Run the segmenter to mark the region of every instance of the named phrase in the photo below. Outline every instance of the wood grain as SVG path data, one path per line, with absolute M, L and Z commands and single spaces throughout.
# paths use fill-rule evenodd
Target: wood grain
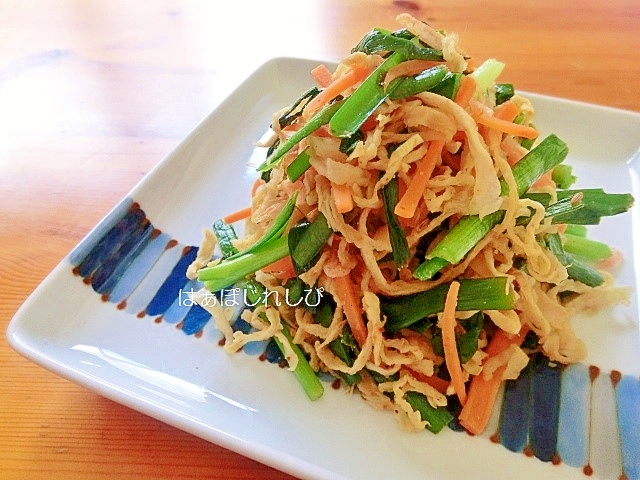
M 19 306 L 71 248 L 155 165 L 250 72 L 269 57 L 286 56 L 338 60 L 373 26 L 395 28 L 394 17 L 404 10 L 439 27 L 459 33 L 464 49 L 479 60 L 494 56 L 508 64 L 502 79 L 515 83 L 519 89 L 640 112 L 640 4 L 635 0 L 577 0 L 573 2 L 538 0 L 477 2 L 458 0 L 370 0 L 248 1 L 222 2 L 175 0 L 144 1 L 6 0 L 0 4 L 0 268 L 0 328 L 4 331 Z M 4 335 L 0 340 L 0 468 L 1 479 L 138 479 L 142 478 L 281 479 L 287 475 L 175 429 L 83 389 L 27 361 L 9 348 Z

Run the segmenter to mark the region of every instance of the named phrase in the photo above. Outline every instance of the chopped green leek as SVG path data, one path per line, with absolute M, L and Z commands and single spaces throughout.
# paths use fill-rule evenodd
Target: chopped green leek
M 232 225 L 226 223 L 222 220 L 216 220 L 213 224 L 212 229 L 217 239 L 217 243 L 220 248 L 223 258 L 228 258 L 238 253 L 238 251 L 232 242 L 238 238 Z
M 429 90 L 432 92 L 448 98 L 452 100 L 454 99 L 459 89 L 462 77 L 462 73 L 457 73 L 447 72 L 444 78 L 436 85 Z
M 400 52 L 407 59 L 416 59 L 440 61 L 444 59 L 441 51 L 428 47 L 423 47 L 416 38 L 404 38 L 405 31 L 392 33 L 381 29 L 375 29 L 365 35 L 358 45 L 352 49 L 352 53 L 359 52 L 363 52 L 367 54 L 372 54 L 382 52 Z
M 422 420 L 426 422 L 425 428 L 434 433 L 438 433 L 454 419 L 454 415 L 444 407 L 433 407 L 429 402 L 427 398 L 424 394 L 414 391 L 409 391 L 405 394 L 405 398 L 414 410 L 419 412 Z
M 406 296 L 384 299 L 381 303 L 381 310 L 388 317 L 385 326 L 386 330 L 393 332 L 410 326 L 424 318 L 443 311 L 446 296 L 450 284 L 443 284 L 426 291 Z M 508 291 L 506 277 L 495 277 L 483 279 L 461 279 L 458 299 L 457 310 L 461 311 L 482 310 L 508 310 L 513 308 L 515 299 L 513 292 Z
M 303 139 L 310 135 L 324 125 L 327 124 L 334 115 L 341 107 L 343 101 L 337 101 L 326 106 L 317 113 L 301 128 L 277 148 L 277 150 L 264 161 L 256 170 L 263 172 L 271 169 L 278 164 L 282 157 Z
M 348 97 L 329 121 L 329 128 L 332 135 L 340 138 L 349 137 L 355 133 L 369 117 L 387 98 L 387 94 L 382 85 L 383 78 L 390 69 L 399 64 L 406 59 L 401 53 L 396 52 L 391 55 L 368 76 L 352 94 Z
M 294 352 L 298 360 L 297 366 L 293 371 L 294 375 L 302 387 L 309 399 L 313 401 L 318 399 L 324 394 L 324 388 L 316 373 L 311 366 L 299 346 L 295 344 L 287 326 L 283 322 L 282 331 L 290 346 Z M 285 354 L 285 348 L 277 337 L 274 337 L 276 344 L 282 353 Z
M 580 236 L 565 232 L 564 237 L 564 249 L 566 252 L 586 261 L 595 262 L 602 260 L 611 256 L 613 252 L 607 244 Z
M 493 58 L 489 58 L 478 67 L 471 73 L 469 75 L 476 80 L 476 94 L 483 95 L 486 93 L 490 86 L 494 84 L 496 80 L 502 72 L 505 66 L 505 64 Z
M 499 105 L 512 98 L 514 94 L 514 86 L 511 84 L 496 84 L 495 89 L 496 105 Z
M 634 203 L 634 197 L 630 194 L 617 194 L 607 193 L 599 188 L 595 189 L 565 190 L 559 190 L 557 194 L 558 200 L 579 195 L 585 207 L 578 211 L 563 215 L 559 215 L 553 218 L 555 223 L 566 223 L 588 225 L 600 224 L 601 217 L 606 216 L 613 216 L 625 212 L 632 207 Z
M 578 178 L 572 174 L 572 168 L 570 165 L 566 165 L 562 164 L 555 167 L 552 172 L 552 179 L 556 184 L 558 188 L 563 189 L 568 189 Z
M 307 147 L 287 166 L 286 171 L 287 175 L 292 183 L 298 180 L 310 166 L 310 155 Z
M 415 76 L 400 77 L 392 81 L 388 88 L 388 95 L 391 100 L 399 100 L 431 89 L 443 81 L 447 73 L 447 68 L 444 66 L 435 66 Z
M 288 241 L 289 249 L 295 270 L 298 275 L 302 274 L 314 265 L 317 261 L 322 249 L 333 232 L 328 225 L 326 218 L 322 213 L 319 213 L 312 223 L 306 222 L 292 228 L 288 236 Z
M 567 269 L 569 277 L 586 285 L 591 287 L 595 287 L 604 283 L 604 278 L 601 273 L 587 264 L 578 260 L 570 254 L 566 252 L 562 244 L 562 240 L 558 234 L 550 234 L 545 236 L 546 243 L 549 249 Z
M 390 240 L 394 262 L 397 268 L 405 267 L 411 255 L 410 253 L 407 240 L 403 229 L 399 222 L 394 210 L 398 200 L 398 189 L 397 178 L 393 177 L 391 181 L 382 189 L 382 194 L 385 214 L 388 226 Z

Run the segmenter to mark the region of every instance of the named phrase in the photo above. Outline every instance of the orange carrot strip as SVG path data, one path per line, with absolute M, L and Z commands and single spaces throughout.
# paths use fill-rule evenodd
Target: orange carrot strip
M 454 99 L 455 103 L 463 107 L 466 107 L 469 101 L 473 96 L 475 92 L 477 84 L 476 80 L 472 77 L 468 75 L 464 75 L 462 79 L 457 93 Z
M 495 117 L 503 120 L 512 122 L 516 118 L 520 111 L 516 103 L 510 100 L 504 102 L 496 108 L 495 113 Z
M 414 370 L 409 367 L 403 367 L 407 369 L 414 378 L 421 382 L 428 384 L 439 392 L 446 395 L 447 390 L 449 385 L 448 381 L 436 376 L 429 376 L 422 373 Z
M 505 120 L 491 116 L 481 112 L 477 114 L 474 118 L 476 122 L 489 128 L 498 130 L 504 133 L 510 134 L 519 137 L 530 139 L 534 139 L 538 137 L 539 133 L 535 128 L 529 126 L 517 124 L 510 121 Z
M 334 200 L 338 213 L 346 213 L 352 210 L 354 206 L 352 194 L 350 185 L 332 184 L 332 192 Z
M 334 278 L 335 288 L 336 294 L 343 308 L 346 319 L 352 331 L 353 335 L 359 346 L 363 346 L 366 340 L 368 332 L 363 318 L 361 303 L 355 294 L 355 288 L 348 273 L 347 275 Z
M 450 375 L 452 384 L 462 406 L 465 405 L 467 398 L 463 374 L 457 347 L 455 332 L 455 328 L 457 324 L 455 316 L 458 295 L 460 283 L 454 280 L 450 285 L 446 298 L 442 318 L 442 338 L 444 350 L 445 362 L 448 371 Z
M 352 86 L 365 79 L 369 73 L 369 69 L 365 67 L 357 65 L 353 65 L 351 70 L 335 80 L 325 88 L 315 97 L 308 103 L 306 109 L 310 112 L 314 112 L 347 89 Z
M 504 366 L 499 368 L 495 371 L 490 379 L 486 379 L 482 373 L 474 377 L 471 381 L 466 402 L 459 416 L 459 420 L 462 426 L 471 433 L 477 435 L 483 432 L 487 425 L 493 409 L 498 392 L 503 381 L 501 377 L 506 367 Z M 517 335 L 510 335 L 500 329 L 494 336 L 485 350 L 489 358 L 493 357 L 499 354 L 511 345 L 521 345 L 529 328 L 523 327 Z
M 400 217 L 407 218 L 413 217 L 415 211 L 425 189 L 427 183 L 431 176 L 444 147 L 444 142 L 440 140 L 433 140 L 429 145 L 426 154 L 419 162 L 416 170 L 410 181 L 406 191 L 395 206 L 394 213 Z
M 326 65 L 321 64 L 311 69 L 311 74 L 314 79 L 321 87 L 326 88 L 332 81 L 332 74 Z
M 231 213 L 225 216 L 221 219 L 226 223 L 233 223 L 247 218 L 251 215 L 252 211 L 252 207 L 247 207 Z
M 263 272 L 272 274 L 277 278 L 281 280 L 285 281 L 296 276 L 295 267 L 294 267 L 292 259 L 290 255 L 288 255 L 262 268 Z

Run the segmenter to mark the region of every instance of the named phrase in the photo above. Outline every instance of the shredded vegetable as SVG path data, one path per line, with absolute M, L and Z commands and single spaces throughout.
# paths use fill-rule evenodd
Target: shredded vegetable
M 490 58 L 474 70 L 455 36 L 402 13 L 397 31 L 374 29 L 335 67 L 320 65 L 309 73 L 317 85 L 275 115 L 264 162 L 256 168 L 262 179 L 251 192 L 251 205 L 212 224 L 222 255 L 194 267 L 206 290 L 224 296 L 224 289 L 235 285 L 247 289 L 248 301 L 242 316 L 253 328 L 247 333 L 230 331 L 234 318 L 221 309 L 215 322 L 225 332 L 225 349 L 234 352 L 251 340 L 273 338 L 310 399 L 317 400 L 324 391 L 317 378 L 320 373 L 335 377 L 376 407 L 394 412 L 403 428 L 438 432 L 455 419 L 474 435 L 484 430 L 502 381 L 517 377 L 534 354 L 565 364 L 582 361 L 587 349 L 568 320 L 586 304 L 603 308 L 629 295 L 602 266 L 618 252 L 612 247 L 588 237 L 587 227 L 629 210 L 635 200 L 627 193 L 608 193 L 597 187 L 577 189 L 578 181 L 565 161 L 571 148 L 555 134 L 539 137 L 533 104 L 500 78 L 505 64 Z M 244 235 L 237 239 L 231 223 L 244 222 Z M 535 338 L 534 347 L 522 345 L 525 333 Z M 288 301 L 274 301 L 276 294 Z

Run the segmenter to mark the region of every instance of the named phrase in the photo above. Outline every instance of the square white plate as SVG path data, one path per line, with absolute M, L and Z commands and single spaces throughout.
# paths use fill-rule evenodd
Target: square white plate
M 247 164 L 261 162 L 264 150 L 253 145 L 268 129 L 272 113 L 287 105 L 313 84 L 308 72 L 318 61 L 280 58 L 269 61 L 248 78 L 124 199 L 37 288 L 11 321 L 7 334 L 11 345 L 23 355 L 46 368 L 118 402 L 218 444 L 302 478 L 311 479 L 423 478 L 428 479 L 486 478 L 494 479 L 585 478 L 581 468 L 541 461 L 521 453 L 512 452 L 488 439 L 491 432 L 478 438 L 446 429 L 440 434 L 402 432 L 391 414 L 375 411 L 357 396 L 327 386 L 325 396 L 317 402 L 308 401 L 289 372 L 246 352 L 228 356 L 217 344 L 219 336 L 211 321 L 202 326 L 200 317 L 184 319 L 185 311 L 152 298 L 161 287 L 175 299 L 179 288 L 188 289 L 189 285 L 176 284 L 160 287 L 180 258 L 200 242 L 202 229 L 229 212 L 249 204 L 249 191 L 257 173 Z M 577 187 L 601 187 L 610 192 L 630 192 L 640 199 L 640 114 L 529 94 L 537 110 L 537 124 L 543 135 L 554 132 L 570 145 L 569 159 L 578 177 Z M 640 350 L 637 297 L 634 293 L 630 308 L 619 308 L 596 316 L 576 319 L 577 330 L 590 349 L 587 364 L 599 367 L 602 372 L 619 371 L 630 379 L 640 375 Z M 118 228 L 125 229 L 125 219 L 143 213 L 136 225 L 142 229 L 148 219 L 154 228 L 141 234 L 139 244 L 127 247 L 133 253 L 114 262 L 128 274 L 127 280 L 108 288 L 112 296 L 104 296 L 82 280 L 94 278 L 76 268 L 89 252 L 105 251 Z M 591 235 L 622 251 L 626 261 L 617 274 L 617 283 L 636 288 L 638 281 L 634 265 L 640 258 L 633 245 L 638 243 L 638 213 L 635 207 L 631 213 L 605 219 L 602 225 L 591 228 Z M 617 478 L 621 468 L 619 441 L 612 439 L 599 450 L 594 432 L 589 460 L 596 478 Z M 109 272 L 106 256 L 100 264 Z

